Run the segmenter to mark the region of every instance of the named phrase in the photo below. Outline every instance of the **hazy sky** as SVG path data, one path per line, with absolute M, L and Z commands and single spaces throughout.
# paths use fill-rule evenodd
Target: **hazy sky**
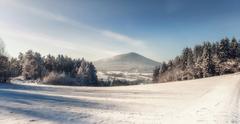
M 147 0 L 0 0 L 0 36 L 5 42 L 8 53 L 13 56 L 17 56 L 18 52 L 23 52 L 29 49 L 40 52 L 44 55 L 48 53 L 55 54 L 66 54 L 73 57 L 83 57 L 89 60 L 93 60 L 108 57 L 122 53 L 133 52 L 137 52 L 150 58 L 160 61 L 171 59 L 180 53 L 183 48 L 187 46 L 192 46 L 206 40 L 215 41 L 227 36 L 240 38 L 240 0 Z

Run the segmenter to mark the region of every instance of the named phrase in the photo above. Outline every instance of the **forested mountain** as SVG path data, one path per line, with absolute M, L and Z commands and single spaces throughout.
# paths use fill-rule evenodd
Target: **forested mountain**
M 110 58 L 104 59 L 99 60 L 94 62 L 94 64 L 99 71 L 118 71 L 135 72 L 152 72 L 152 69 L 154 69 L 154 67 L 160 64 L 160 63 L 145 57 L 136 53 L 132 52 L 131 53 L 123 54 L 115 56 Z
M 156 67 L 153 72 L 153 82 L 164 82 L 180 80 L 185 80 L 201 78 L 232 73 L 239 72 L 240 70 L 240 44 L 235 38 L 231 39 L 225 38 L 217 42 L 205 42 L 201 45 L 197 45 L 193 48 L 185 48 L 180 56 L 174 57 L 176 58 L 167 62 L 163 62 L 161 66 Z

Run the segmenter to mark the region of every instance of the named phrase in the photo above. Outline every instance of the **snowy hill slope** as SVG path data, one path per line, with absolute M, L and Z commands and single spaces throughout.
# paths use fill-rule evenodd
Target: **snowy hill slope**
M 131 53 L 123 54 L 115 56 L 110 58 L 104 59 L 99 60 L 94 62 L 95 67 L 96 65 L 97 70 L 102 71 L 118 71 L 135 72 L 152 72 L 155 66 L 159 66 L 160 64 L 160 63 L 145 57 L 136 53 L 132 52 Z
M 112 124 L 119 123 L 123 124 L 130 123 L 135 123 L 139 124 L 143 123 L 160 124 L 160 123 L 167 124 L 227 124 L 240 124 L 240 74 L 229 75 L 209 78 L 196 80 L 158 84 L 141 85 L 135 86 L 111 87 L 72 87 L 54 86 L 18 85 L 0 84 L 0 124 L 24 124 L 28 123 L 41 124 L 76 123 L 82 123 L 86 124 L 91 123 Z

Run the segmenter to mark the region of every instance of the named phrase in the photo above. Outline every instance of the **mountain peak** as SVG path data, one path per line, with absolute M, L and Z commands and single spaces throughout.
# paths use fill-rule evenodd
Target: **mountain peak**
M 135 52 L 130 52 L 125 54 L 130 55 L 141 55 Z
M 122 57 L 120 58 L 129 57 L 143 57 L 143 56 L 135 52 L 130 52 L 128 53 L 117 55 L 111 58 L 117 58 Z

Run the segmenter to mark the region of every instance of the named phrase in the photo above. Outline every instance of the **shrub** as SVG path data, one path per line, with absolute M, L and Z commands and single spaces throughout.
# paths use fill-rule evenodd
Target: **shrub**
M 43 78 L 44 85 L 45 84 L 60 85 L 79 85 L 79 83 L 77 83 L 77 80 L 73 78 L 72 78 L 64 73 L 58 74 L 60 73 L 52 72 L 50 73 L 46 76 Z

